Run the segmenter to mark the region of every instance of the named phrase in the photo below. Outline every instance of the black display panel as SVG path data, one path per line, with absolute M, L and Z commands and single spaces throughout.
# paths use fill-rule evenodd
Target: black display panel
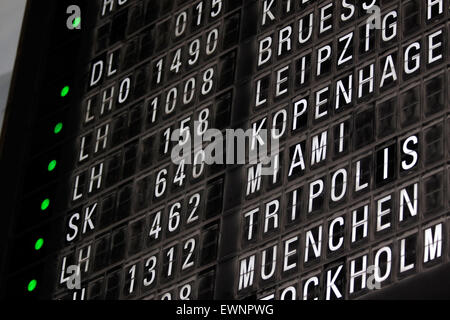
M 442 1 L 367 0 L 363 1 L 225 0 L 165 1 L 110 0 L 51 2 L 51 13 L 45 23 L 49 37 L 33 40 L 41 44 L 39 59 L 22 54 L 24 61 L 35 65 L 36 98 L 14 96 L 18 103 L 29 103 L 27 134 L 7 134 L 5 148 L 11 152 L 14 140 L 24 145 L 15 166 L 21 170 L 14 189 L 6 234 L 4 273 L 5 296 L 71 300 L 157 299 L 168 300 L 238 299 L 251 300 L 355 299 L 367 297 L 448 263 L 450 157 L 449 136 L 448 2 Z M 28 8 L 30 25 L 42 9 L 32 0 Z M 2 159 L 3 172 L 16 161 L 9 154 Z M 33 32 L 28 30 L 22 44 L 32 43 Z M 17 80 L 17 89 L 26 85 L 25 80 Z M 19 113 L 8 121 L 15 125 Z

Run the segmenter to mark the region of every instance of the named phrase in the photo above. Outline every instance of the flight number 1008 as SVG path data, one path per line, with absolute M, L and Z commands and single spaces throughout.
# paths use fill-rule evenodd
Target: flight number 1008
M 164 115 L 171 115 L 175 111 L 177 106 L 188 106 L 195 102 L 196 95 L 200 95 L 200 98 L 205 97 L 212 93 L 215 87 L 216 68 L 212 66 L 201 72 L 192 76 L 180 83 L 178 83 L 164 92 L 165 93 L 154 97 L 151 101 L 152 110 L 164 110 Z

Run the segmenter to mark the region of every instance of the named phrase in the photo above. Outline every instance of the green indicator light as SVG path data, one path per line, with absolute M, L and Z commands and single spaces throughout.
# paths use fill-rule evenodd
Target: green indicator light
M 63 97 L 67 96 L 67 93 L 68 95 L 70 89 L 69 86 L 65 86 L 62 90 L 61 93 L 61 97 Z
M 35 250 L 37 251 L 41 249 L 43 246 L 44 242 L 45 241 L 41 238 L 37 240 L 35 244 Z
M 28 288 L 27 288 L 29 292 L 30 292 L 34 291 L 37 285 L 37 281 L 33 279 L 33 280 L 30 281 L 28 285 Z
M 56 160 L 52 160 L 48 165 L 48 171 L 51 172 L 54 170 L 57 164 L 57 161 Z
M 62 123 L 58 123 L 55 127 L 54 129 L 54 133 L 57 134 L 58 134 L 62 131 L 63 125 Z
M 47 209 L 48 209 L 49 205 L 50 205 L 50 201 L 49 199 L 45 199 L 41 204 L 41 210 L 44 211 Z
M 79 26 L 81 22 L 81 17 L 78 17 L 74 19 L 73 23 L 73 27 L 75 27 L 75 28 Z

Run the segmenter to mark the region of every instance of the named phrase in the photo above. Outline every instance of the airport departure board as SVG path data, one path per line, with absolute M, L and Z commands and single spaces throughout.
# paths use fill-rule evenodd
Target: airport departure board
M 449 1 L 440 0 L 341 0 L 337 1 L 289 0 L 75 0 L 54 2 L 47 25 L 49 31 L 38 69 L 34 112 L 27 129 L 25 158 L 12 216 L 7 273 L 8 290 L 18 296 L 64 300 L 132 299 L 179 300 L 230 299 L 324 300 L 361 298 L 449 262 L 450 119 L 449 114 Z

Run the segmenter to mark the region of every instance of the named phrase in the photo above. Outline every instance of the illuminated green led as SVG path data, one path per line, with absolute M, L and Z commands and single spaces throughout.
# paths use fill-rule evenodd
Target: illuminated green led
M 77 28 L 80 24 L 81 22 L 81 17 L 78 17 L 74 19 L 73 23 L 73 27 Z
M 37 281 L 34 279 L 30 281 L 27 288 L 29 292 L 30 292 L 34 291 L 37 285 Z
M 63 125 L 62 123 L 58 123 L 58 125 L 57 123 L 54 129 L 54 133 L 57 134 L 58 134 L 62 131 Z
M 68 95 L 70 89 L 69 86 L 65 86 L 62 90 L 61 93 L 61 97 L 63 97 L 67 96 L 67 93 Z
M 49 199 L 45 199 L 41 204 L 41 210 L 44 211 L 47 209 L 48 209 L 49 205 L 50 205 L 50 201 Z
M 56 168 L 57 162 L 56 160 L 52 160 L 48 165 L 48 171 L 51 172 Z
M 42 238 L 40 238 L 36 241 L 35 246 L 35 250 L 37 251 L 41 249 L 43 247 L 44 241 Z

